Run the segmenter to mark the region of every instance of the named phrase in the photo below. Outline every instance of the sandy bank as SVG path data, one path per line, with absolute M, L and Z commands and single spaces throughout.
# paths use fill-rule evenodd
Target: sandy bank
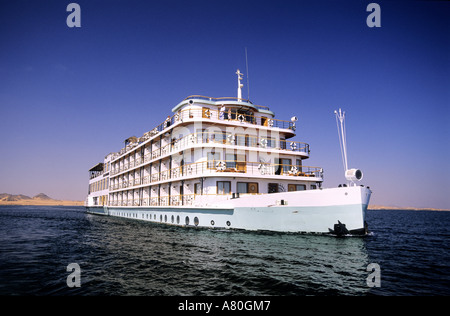
M 37 206 L 41 205 L 54 206 L 58 205 L 67 206 L 84 206 L 84 202 L 82 201 L 74 201 L 52 200 L 44 200 L 28 199 L 30 200 L 9 201 L 0 201 L 0 205 L 37 205 Z

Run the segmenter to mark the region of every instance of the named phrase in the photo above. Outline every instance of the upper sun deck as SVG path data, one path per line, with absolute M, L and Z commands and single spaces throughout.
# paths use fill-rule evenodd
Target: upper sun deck
M 254 105 L 250 101 L 237 98 L 216 98 L 194 95 L 186 98 L 171 110 L 176 114 L 168 116 L 166 120 L 148 132 L 144 133 L 142 137 L 129 137 L 125 142 L 125 147 L 116 153 L 112 154 L 112 160 L 116 160 L 122 156 L 162 134 L 177 126 L 199 122 L 217 124 L 223 124 L 227 126 L 251 127 L 263 129 L 267 131 L 274 131 L 284 134 L 285 139 L 295 136 L 295 121 L 290 121 L 274 119 L 274 114 L 267 106 Z
M 175 113 L 187 106 L 191 105 L 195 102 L 202 104 L 218 107 L 222 107 L 224 105 L 250 109 L 254 111 L 274 117 L 275 115 L 271 110 L 270 112 L 269 107 L 260 105 L 255 105 L 249 100 L 239 98 L 229 97 L 216 98 L 198 95 L 193 95 L 186 98 L 171 110 Z

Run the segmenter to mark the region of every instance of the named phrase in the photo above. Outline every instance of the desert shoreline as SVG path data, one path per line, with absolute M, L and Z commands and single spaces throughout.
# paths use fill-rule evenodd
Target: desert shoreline
M 74 201 L 56 200 L 52 200 L 48 201 L 48 200 L 43 201 L 35 200 L 22 200 L 18 201 L 0 201 L 0 206 L 7 205 L 13 205 L 34 206 L 84 206 L 84 202 L 82 201 Z
M 368 208 L 368 210 L 401 210 L 420 211 L 450 211 L 449 209 L 445 209 L 429 208 L 423 208 L 407 207 L 403 207 L 385 206 L 373 205 L 369 205 Z

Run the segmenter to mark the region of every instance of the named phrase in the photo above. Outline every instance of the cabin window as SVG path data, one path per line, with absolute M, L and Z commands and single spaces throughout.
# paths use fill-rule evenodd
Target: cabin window
M 247 146 L 246 141 L 246 136 L 241 134 L 239 135 L 240 134 L 236 135 L 236 145 L 241 146 Z
M 288 190 L 289 192 L 294 191 L 301 191 L 306 190 L 306 185 L 302 184 L 288 184 Z
M 236 168 L 236 162 L 237 158 L 235 154 L 226 154 L 226 168 Z
M 195 183 L 194 186 L 194 194 L 200 195 L 201 193 L 201 184 L 199 183 Z
M 291 159 L 287 159 L 283 158 L 281 159 L 280 159 L 283 171 L 283 173 L 288 173 L 290 171 L 291 167 Z
M 217 194 L 230 194 L 231 190 L 231 182 L 229 181 L 217 181 Z
M 277 193 L 278 191 L 278 183 L 269 183 L 268 186 L 268 193 Z
M 267 126 L 268 124 L 268 122 L 267 117 L 261 117 L 261 125 L 263 126 Z
M 210 169 L 214 169 L 215 167 L 215 161 L 221 160 L 220 159 L 220 153 L 212 152 L 208 152 L 207 154 L 207 158 L 208 162 L 207 167 Z
M 240 193 L 248 193 L 253 194 L 258 193 L 258 183 L 254 183 L 238 182 L 237 185 L 237 192 Z
M 237 185 L 237 192 L 240 193 L 248 193 L 248 183 L 246 183 L 238 182 Z
M 196 133 L 197 135 L 197 143 L 207 143 L 208 139 L 208 135 L 205 130 L 206 129 L 197 129 Z
M 217 132 L 217 131 L 213 134 L 215 139 L 213 140 L 217 143 L 225 144 L 227 139 L 227 134 L 222 132 Z
M 252 147 L 257 147 L 257 137 L 251 135 L 247 135 L 247 146 Z

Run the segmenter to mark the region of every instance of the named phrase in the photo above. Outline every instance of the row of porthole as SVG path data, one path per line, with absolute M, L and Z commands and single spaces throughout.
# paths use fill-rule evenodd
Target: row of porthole
M 138 218 L 137 214 L 129 213 L 119 213 L 119 216 L 129 217 L 133 217 Z M 187 215 L 185 218 L 185 224 L 187 227 L 190 223 L 190 219 Z M 198 217 L 194 217 L 194 225 L 197 226 L 199 225 L 199 221 Z M 180 224 L 180 216 L 177 216 L 176 220 L 176 224 Z M 152 217 L 151 214 L 146 214 L 146 219 L 150 219 L 151 221 Z M 174 223 L 175 219 L 173 214 L 171 217 L 171 223 Z M 213 226 L 215 225 L 215 221 L 213 220 L 212 219 L 210 223 L 212 227 Z M 226 224 L 227 226 L 231 226 L 231 222 L 227 220 Z M 163 216 L 161 213 L 160 218 L 160 222 L 163 222 Z M 167 215 L 164 215 L 164 222 L 167 222 Z M 153 219 L 156 220 L 156 214 L 154 214 Z M 142 214 L 142 218 L 144 219 L 144 214 Z

